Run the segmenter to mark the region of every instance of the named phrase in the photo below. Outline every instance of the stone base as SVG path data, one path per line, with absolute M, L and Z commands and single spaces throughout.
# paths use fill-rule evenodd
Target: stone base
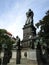
M 38 65 L 37 62 L 38 61 L 35 61 L 29 60 L 25 58 L 26 59 L 21 59 L 21 63 L 20 64 L 16 64 L 15 59 L 11 59 L 10 63 L 7 65 Z
M 21 63 L 17 65 L 39 65 L 37 64 L 36 55 L 36 50 L 34 49 L 35 50 L 29 49 L 24 49 L 26 50 L 21 50 L 21 59 L 20 61 Z M 7 65 L 16 65 L 16 57 L 13 58 L 13 56 L 9 64 Z M 24 56 L 24 53 L 27 52 L 27 57 Z M 13 55 L 14 57 L 14 54 Z
M 21 55 L 22 60 L 24 57 L 25 59 L 24 53 L 25 55 L 25 51 L 27 53 L 27 57 L 26 58 L 29 60 L 35 60 L 36 61 L 37 60 L 36 55 L 36 50 L 34 49 L 35 50 L 29 49 L 25 49 L 27 50 L 22 50 Z

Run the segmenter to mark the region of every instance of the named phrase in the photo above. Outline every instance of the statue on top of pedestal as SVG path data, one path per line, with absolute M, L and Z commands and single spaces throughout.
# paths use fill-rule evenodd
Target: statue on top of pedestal
M 26 12 L 27 19 L 25 24 L 28 24 L 33 23 L 33 18 L 34 14 L 32 10 L 30 8 L 28 12 Z

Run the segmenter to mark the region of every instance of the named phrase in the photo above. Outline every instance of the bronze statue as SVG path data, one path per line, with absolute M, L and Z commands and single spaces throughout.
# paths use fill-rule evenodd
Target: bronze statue
M 30 8 L 28 12 L 26 12 L 27 19 L 25 24 L 28 24 L 33 22 L 33 16 L 34 14 L 32 10 Z
M 16 40 L 16 51 L 17 49 L 16 53 L 17 51 L 16 58 L 16 64 L 20 64 L 21 54 L 20 43 L 20 39 L 17 35 Z

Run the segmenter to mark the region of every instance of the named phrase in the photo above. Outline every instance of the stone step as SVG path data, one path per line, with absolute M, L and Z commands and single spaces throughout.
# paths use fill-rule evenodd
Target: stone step
M 11 59 L 9 64 L 7 65 L 37 65 L 37 61 L 35 61 L 29 60 L 25 58 L 26 59 L 21 59 L 21 63 L 20 64 L 16 64 L 16 60 L 15 59 Z
M 37 61 L 33 60 L 31 60 L 24 58 L 25 59 L 21 59 L 21 63 L 24 64 L 37 64 Z
M 29 63 L 23 64 L 17 64 L 13 62 L 14 63 L 10 63 L 7 65 L 38 65 L 36 64 L 27 64 Z
M 14 63 L 12 63 L 7 65 L 35 65 L 35 64 L 14 64 Z M 36 65 L 37 65 L 37 64 Z

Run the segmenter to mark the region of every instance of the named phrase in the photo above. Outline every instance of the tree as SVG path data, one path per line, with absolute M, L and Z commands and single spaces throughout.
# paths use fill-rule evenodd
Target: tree
M 13 40 L 12 34 L 8 32 L 8 31 L 4 29 L 0 29 L 0 52 L 1 54 L 2 47 L 5 43 L 10 51 L 12 48 L 13 43 L 15 43 L 15 40 Z
M 41 19 L 38 23 L 36 23 L 37 28 L 40 27 L 40 31 L 38 33 L 39 37 L 42 38 L 43 42 L 44 42 L 48 45 L 46 46 L 49 46 L 49 10 L 45 13 L 47 14 L 43 17 L 42 21 Z
M 0 29 L 0 45 L 3 46 L 1 45 L 6 44 L 10 50 L 11 48 L 12 50 L 12 44 L 16 41 L 13 41 L 12 36 L 12 34 L 8 32 L 8 31 L 4 29 Z M 1 48 L 2 48 L 2 47 L 1 46 Z M 1 49 L 0 48 L 0 50 L 1 50 Z
M 13 43 L 15 43 L 15 40 L 13 40 L 12 34 L 8 32 L 8 31 L 4 29 L 0 29 L 0 65 L 1 63 L 1 55 L 2 45 L 4 48 L 4 50 L 7 49 L 7 51 L 4 51 L 3 63 L 4 65 L 4 60 L 6 64 L 7 63 L 6 60 L 8 61 L 9 62 L 12 55 L 11 48 L 12 50 Z M 5 58 L 7 53 L 8 54 L 8 58 L 6 59 Z M 5 47 L 5 45 L 6 45 L 6 46 Z M 5 53 L 6 53 L 6 54 L 5 54 Z

